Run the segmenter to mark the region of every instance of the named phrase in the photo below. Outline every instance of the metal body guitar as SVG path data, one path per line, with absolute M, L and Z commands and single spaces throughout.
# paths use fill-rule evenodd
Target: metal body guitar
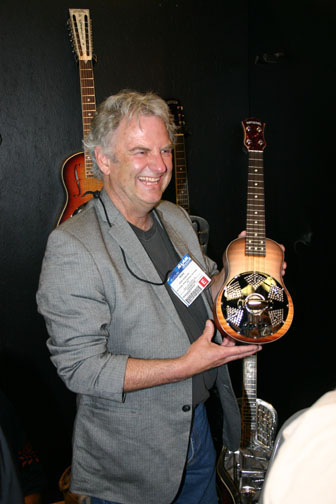
M 234 452 L 223 447 L 217 463 L 217 476 L 219 500 L 221 504 L 248 504 L 257 502 L 264 482 L 265 476 L 273 448 L 277 425 L 277 414 L 272 405 L 256 397 L 257 367 L 257 356 L 253 355 L 243 360 L 243 395 L 239 401 L 242 419 L 242 432 L 240 449 Z
M 263 162 L 263 153 L 265 142 L 263 134 L 265 124 L 254 118 L 243 121 L 243 126 L 245 134 L 245 145 L 248 150 L 249 159 L 248 168 L 247 212 L 246 233 L 246 238 L 240 238 L 231 242 L 227 248 L 224 259 L 224 266 L 226 273 L 226 278 L 217 298 L 215 309 L 215 318 L 218 328 L 233 338 L 244 343 L 267 343 L 277 340 L 287 332 L 293 320 L 293 305 L 291 297 L 284 284 L 281 272 L 282 264 L 284 259 L 282 247 L 273 240 L 266 238 L 265 231 L 265 208 Z

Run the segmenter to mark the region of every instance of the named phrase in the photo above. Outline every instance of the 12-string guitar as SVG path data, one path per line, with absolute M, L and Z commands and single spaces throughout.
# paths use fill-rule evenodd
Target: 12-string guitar
M 232 452 L 223 446 L 217 464 L 217 472 L 218 492 L 221 504 L 243 504 L 254 503 L 258 501 L 273 448 L 277 425 L 277 414 L 273 406 L 257 397 L 257 355 L 253 355 L 243 359 L 243 385 L 242 396 L 239 400 L 242 420 L 241 445 L 239 450 Z
M 84 140 L 89 131 L 91 123 L 96 111 L 96 105 L 93 66 L 92 34 L 90 14 L 88 9 L 69 9 L 70 17 L 68 22 L 70 30 L 72 43 L 76 59 L 79 63 L 79 72 L 81 96 L 82 114 L 83 134 Z M 61 171 L 62 181 L 65 189 L 66 197 L 66 202 L 60 216 L 57 224 L 59 225 L 73 215 L 83 205 L 92 197 L 92 193 L 102 188 L 102 181 L 94 177 L 92 169 L 92 160 L 88 152 L 85 151 L 76 153 L 67 158 L 63 164 Z
M 176 200 L 176 204 L 183 208 L 190 214 L 189 194 L 187 168 L 185 142 L 185 124 L 183 108 L 178 100 L 167 100 L 171 112 L 174 117 L 174 121 L 177 129 L 175 135 L 174 162 Z M 203 252 L 206 253 L 209 236 L 209 223 L 203 218 L 198 216 L 190 215 L 194 228 L 198 236 L 201 247 Z
M 244 144 L 248 151 L 248 180 L 246 238 L 239 238 L 231 242 L 226 250 L 224 258 L 224 266 L 226 274 L 225 281 L 216 301 L 215 312 L 215 319 L 219 329 L 234 339 L 243 343 L 263 344 L 275 341 L 281 337 L 288 331 L 293 319 L 293 305 L 291 297 L 284 284 L 281 271 L 284 258 L 281 246 L 273 240 L 266 238 L 265 229 L 265 207 L 263 161 L 263 151 L 265 147 L 264 130 L 265 124 L 255 118 L 243 120 L 244 138 Z

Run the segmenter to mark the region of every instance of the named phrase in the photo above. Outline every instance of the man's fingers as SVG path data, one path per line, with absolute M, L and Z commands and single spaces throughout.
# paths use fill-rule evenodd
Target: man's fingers
M 229 353 L 231 354 L 230 357 L 237 359 L 243 358 L 254 354 L 262 349 L 262 345 L 236 345 L 233 347 L 226 347 Z

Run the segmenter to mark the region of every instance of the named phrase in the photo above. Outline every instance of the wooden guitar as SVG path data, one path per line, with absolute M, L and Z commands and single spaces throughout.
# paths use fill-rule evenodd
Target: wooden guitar
M 236 340 L 245 343 L 256 343 L 261 344 L 275 341 L 284 335 L 289 329 L 293 319 L 293 304 L 289 293 L 285 287 L 281 273 L 281 269 L 284 258 L 281 246 L 273 240 L 266 238 L 265 231 L 265 210 L 263 156 L 263 151 L 265 147 L 264 130 L 265 124 L 255 118 L 243 120 L 244 138 L 244 144 L 248 151 L 248 180 L 246 238 L 239 238 L 231 242 L 225 251 L 224 262 L 226 276 L 223 286 L 217 298 L 215 309 L 215 318 L 218 328 Z
M 217 463 L 217 472 L 218 492 L 221 504 L 244 504 L 257 502 L 261 491 L 268 465 L 273 449 L 277 425 L 277 414 L 273 406 L 257 397 L 257 354 L 243 359 L 243 384 L 242 397 L 239 401 L 242 419 L 242 426 L 241 445 L 239 451 L 233 452 L 223 447 Z
M 90 14 L 88 9 L 69 9 L 70 17 L 68 22 L 70 30 L 72 43 L 76 59 L 79 63 L 79 71 L 81 96 L 82 114 L 83 134 L 84 140 L 89 131 L 91 122 L 96 111 L 95 87 L 94 83 L 92 41 L 92 35 Z M 61 171 L 62 181 L 65 189 L 66 197 L 66 202 L 58 221 L 57 226 L 73 215 L 83 205 L 92 197 L 92 193 L 101 189 L 103 182 L 94 177 L 92 170 L 92 160 L 87 151 L 76 153 L 67 158 L 63 164 Z
M 185 136 L 185 122 L 183 109 L 178 100 L 167 100 L 171 112 L 174 117 L 174 121 L 177 128 L 175 136 L 175 143 L 174 156 L 176 203 L 187 211 L 192 221 L 195 230 L 198 236 L 201 247 L 203 252 L 206 253 L 209 236 L 209 223 L 203 218 L 198 216 L 190 215 L 189 193 L 187 167 L 186 159 Z

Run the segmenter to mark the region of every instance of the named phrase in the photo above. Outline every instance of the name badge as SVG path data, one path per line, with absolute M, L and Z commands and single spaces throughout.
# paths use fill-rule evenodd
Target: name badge
M 211 279 L 187 253 L 177 265 L 169 276 L 167 281 L 170 287 L 177 296 L 186 306 L 190 306 L 195 299 L 201 294 L 211 281 Z

